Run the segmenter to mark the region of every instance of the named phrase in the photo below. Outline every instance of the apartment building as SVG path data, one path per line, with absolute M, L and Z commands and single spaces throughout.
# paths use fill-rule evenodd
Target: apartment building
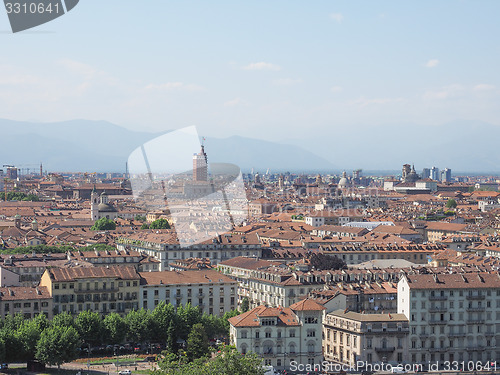
M 213 270 L 188 270 L 186 271 L 175 271 L 145 272 L 139 273 L 141 279 L 139 305 L 144 308 L 152 310 L 162 301 L 170 303 L 176 307 L 182 305 L 190 304 L 199 307 L 203 313 L 222 316 L 226 312 L 237 309 L 237 282 L 234 280 Z
M 322 324 L 322 316 L 324 307 L 309 299 L 305 299 L 294 304 L 287 308 L 275 308 L 260 306 L 240 315 L 229 319 L 230 327 L 230 338 L 231 344 L 236 346 L 237 350 L 243 354 L 250 352 L 256 353 L 263 357 L 265 365 L 271 365 L 280 370 L 289 370 L 291 364 L 303 364 L 320 365 L 323 358 L 321 346 Z
M 325 360 L 352 366 L 356 366 L 358 361 L 371 364 L 382 363 L 389 363 L 393 365 L 404 363 L 408 361 L 408 339 L 409 329 L 408 320 L 404 314 L 366 314 L 353 312 L 345 310 L 337 310 L 326 315 L 323 325 L 323 348 Z
M 22 314 L 25 319 L 31 319 L 41 313 L 45 314 L 50 320 L 53 315 L 53 307 L 52 298 L 47 287 L 31 287 L 13 286 L 11 287 L 0 287 L 0 316 L 3 317 L 10 315 Z
M 175 231 L 167 230 L 158 230 L 153 233 L 148 231 L 140 231 L 117 239 L 117 248 L 120 250 L 131 250 L 154 257 L 159 260 L 158 269 L 160 271 L 168 270 L 170 262 L 192 258 L 208 258 L 212 263 L 216 264 L 224 260 L 240 256 L 247 256 L 262 257 L 262 250 L 260 240 L 256 234 L 247 234 L 227 233 L 217 236 L 216 238 L 186 247 L 181 247 L 177 238 Z
M 341 309 L 356 312 L 363 312 L 367 314 L 378 314 L 384 312 L 393 314 L 397 312 L 397 283 L 391 282 L 380 282 L 382 281 L 370 282 L 367 281 L 363 283 L 350 282 L 352 283 L 339 283 L 336 285 L 327 285 L 324 289 L 312 291 L 308 296 L 326 307 L 326 312 L 330 312 Z
M 47 287 L 53 300 L 53 309 L 55 314 L 65 311 L 74 314 L 87 310 L 94 311 L 104 314 L 115 312 L 125 316 L 130 310 L 139 308 L 139 301 L 140 277 L 135 268 L 128 266 L 108 266 L 110 267 L 53 268 L 47 269 L 42 276 L 40 286 Z
M 48 267 L 66 267 L 71 266 L 71 262 L 68 262 L 67 255 L 62 253 L 50 254 L 33 254 L 0 255 L 0 264 L 2 261 L 2 268 L 18 275 L 19 279 L 19 285 L 27 287 L 36 286 L 39 282 L 42 275 L 47 268 Z
M 331 285 L 339 283 L 362 283 L 398 281 L 399 271 L 395 269 L 379 270 L 360 270 L 356 269 L 344 270 L 325 270 L 321 271 L 311 270 L 309 265 L 298 262 L 289 265 L 279 262 L 247 257 L 238 257 L 217 264 L 221 272 L 234 278 L 238 281 L 238 292 L 239 304 L 247 297 L 252 308 L 262 305 L 277 307 L 281 306 L 287 307 L 307 297 L 311 292 L 324 289 L 326 285 Z M 379 295 L 366 298 L 366 303 L 360 304 L 370 309 L 375 309 L 375 306 L 391 306 L 391 301 L 395 299 L 395 289 L 386 291 L 384 286 L 384 291 L 372 284 L 374 293 L 380 291 Z M 378 303 L 380 299 L 387 299 L 382 305 Z M 372 289 L 368 288 L 368 295 Z M 347 303 L 344 297 L 343 304 Z M 356 306 L 360 305 L 357 300 Z M 350 285 L 345 287 L 351 289 Z
M 497 270 L 492 272 L 425 274 L 403 274 L 398 284 L 398 313 L 404 314 L 408 318 L 410 328 L 409 343 L 410 363 L 422 363 L 438 361 L 442 364 L 446 361 L 483 361 L 500 361 L 500 276 Z
M 95 267 L 104 267 L 112 265 L 117 265 L 134 266 L 139 271 L 158 271 L 160 262 L 156 259 L 143 253 L 137 251 L 123 250 L 114 249 L 116 250 L 101 250 L 87 251 L 75 250 L 77 251 L 67 253 L 67 259 L 76 262 L 83 263 L 83 262 L 91 264 Z

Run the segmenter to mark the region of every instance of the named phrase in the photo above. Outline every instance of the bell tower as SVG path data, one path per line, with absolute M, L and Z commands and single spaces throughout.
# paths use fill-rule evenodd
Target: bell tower
M 95 185 L 95 183 L 92 191 L 91 194 L 91 218 L 94 222 L 95 221 L 99 219 L 98 210 L 99 200 L 99 196 L 96 189 Z

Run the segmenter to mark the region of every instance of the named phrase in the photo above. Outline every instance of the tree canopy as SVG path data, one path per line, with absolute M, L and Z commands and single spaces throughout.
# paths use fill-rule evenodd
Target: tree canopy
M 166 219 L 161 218 L 154 221 L 150 224 L 144 223 L 143 225 L 142 223 L 141 229 L 169 229 L 171 228 L 170 225 Z
M 80 344 L 80 339 L 78 333 L 75 328 L 71 327 L 58 326 L 54 326 L 46 329 L 42 332 L 39 340 L 36 346 L 36 358 L 40 361 L 47 364 L 60 366 L 62 363 L 69 362 L 77 358 L 77 350 Z
M 159 364 L 159 369 L 152 372 L 152 375 L 197 375 L 201 374 L 208 375 L 263 375 L 264 372 L 262 359 L 255 353 L 241 354 L 232 346 L 224 346 L 221 350 L 217 352 L 214 358 L 204 357 L 190 361 L 186 353 L 181 352 L 179 355 L 171 354 L 166 356 Z
M 99 219 L 98 219 L 91 228 L 91 230 L 95 231 L 106 230 L 115 230 L 116 228 L 116 223 L 112 220 L 104 217 Z
M 455 199 L 449 199 L 446 204 L 446 208 L 456 208 L 457 206 L 457 201 L 456 203 Z
M 312 266 L 317 270 L 333 270 L 344 269 L 347 267 L 346 262 L 336 256 L 328 255 L 320 253 L 313 253 L 309 258 L 311 266 Z

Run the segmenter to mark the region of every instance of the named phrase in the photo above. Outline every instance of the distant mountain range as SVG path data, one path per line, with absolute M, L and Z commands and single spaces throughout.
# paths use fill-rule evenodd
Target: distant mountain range
M 32 123 L 0 119 L 0 165 L 7 164 L 36 168 L 36 164 L 43 162 L 44 169 L 50 171 L 124 172 L 129 153 L 144 143 L 164 133 L 149 133 L 132 131 L 105 121 L 76 120 L 53 123 Z M 257 170 L 286 171 L 286 170 L 299 172 L 313 170 L 323 171 L 336 169 L 333 165 L 325 159 L 298 146 L 289 145 L 248 138 L 234 136 L 226 139 L 214 138 L 207 138 L 205 143 L 210 162 L 223 162 L 236 164 L 244 171 Z
M 205 143 L 210 162 L 224 162 L 236 164 L 244 171 L 265 171 L 269 168 L 272 172 L 280 171 L 303 172 L 309 171 L 330 172 L 360 168 L 367 170 L 399 170 L 404 163 L 414 164 L 419 174 L 424 167 L 450 168 L 454 171 L 475 172 L 500 172 L 500 126 L 476 121 L 458 121 L 438 126 L 405 125 L 395 126 L 335 127 L 327 134 L 312 131 L 299 140 L 289 139 L 281 143 L 237 136 L 222 139 L 207 137 Z M 124 172 L 128 155 L 137 147 L 163 133 L 136 132 L 105 121 L 76 120 L 53 123 L 33 123 L 0 119 L 0 169 L 2 164 L 29 165 L 43 163 L 46 170 L 51 171 Z

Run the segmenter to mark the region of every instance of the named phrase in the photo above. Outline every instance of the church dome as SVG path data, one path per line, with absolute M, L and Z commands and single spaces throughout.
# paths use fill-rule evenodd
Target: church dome
M 349 186 L 349 179 L 348 181 L 347 177 L 345 170 L 342 175 L 342 177 L 339 181 L 338 186 L 338 188 L 344 188 Z
M 117 212 L 115 208 L 111 205 L 106 203 L 100 203 L 98 206 L 98 211 L 101 212 Z

